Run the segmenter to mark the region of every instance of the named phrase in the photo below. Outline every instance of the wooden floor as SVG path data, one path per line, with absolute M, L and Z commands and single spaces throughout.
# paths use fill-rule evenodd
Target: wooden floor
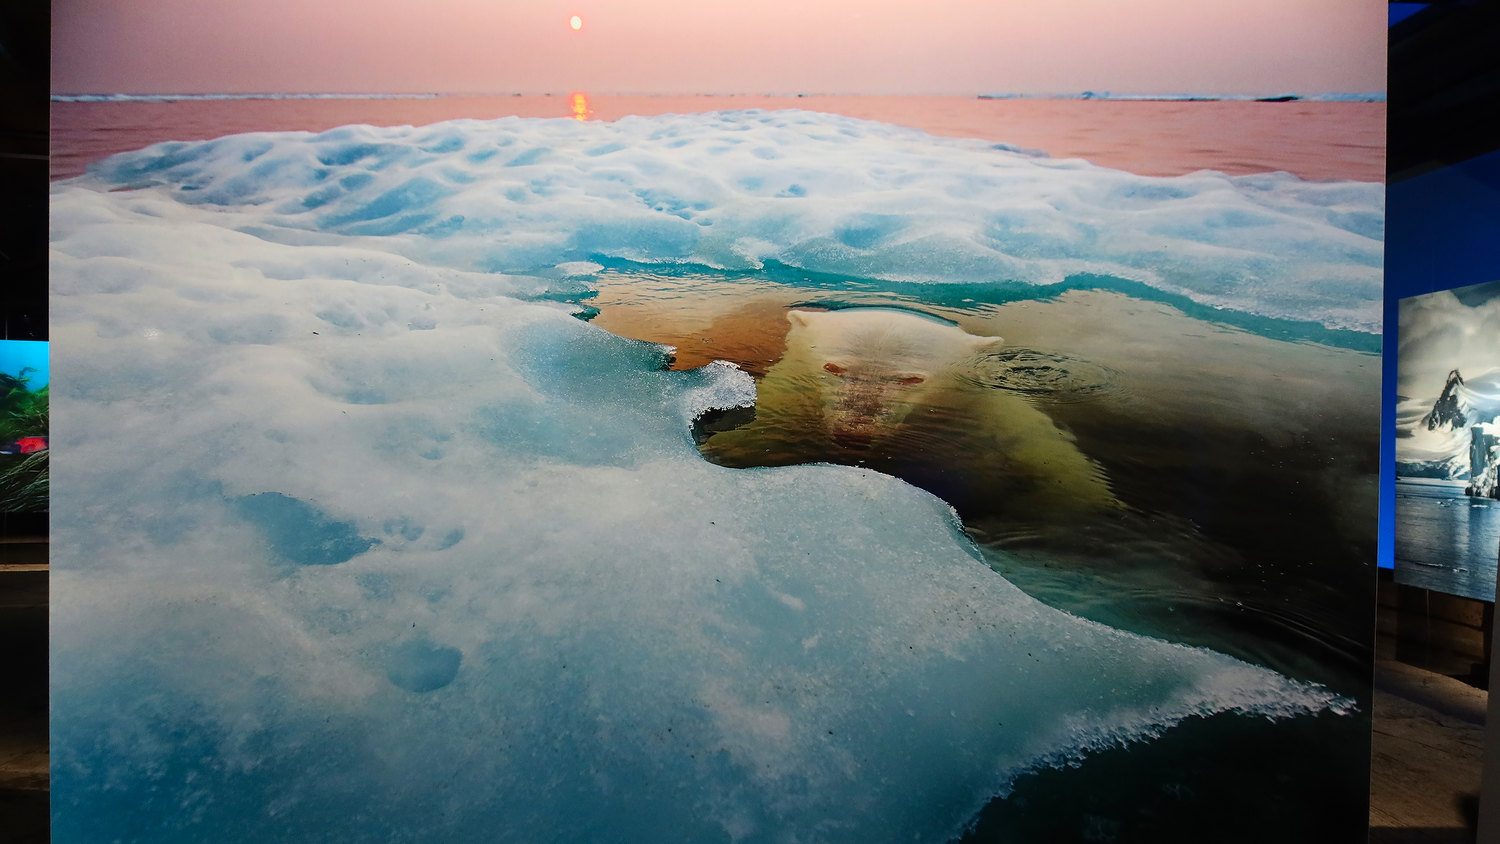
M 1370 844 L 1467 844 L 1475 841 L 1473 825 L 1477 810 L 1488 694 L 1461 681 L 1392 660 L 1380 660 L 1376 663 L 1371 775 Z
M 47 717 L 48 570 L 46 538 L 19 539 L 0 536 L 0 650 L 0 745 L 0 842 L 26 844 L 47 842 L 49 781 Z

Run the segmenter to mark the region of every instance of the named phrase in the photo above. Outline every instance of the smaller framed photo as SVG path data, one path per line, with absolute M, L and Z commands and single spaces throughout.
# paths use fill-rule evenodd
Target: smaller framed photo
M 1497 561 L 1500 557 L 1500 280 L 1404 298 L 1399 303 L 1395 436 L 1394 569 L 1397 583 L 1485 601 L 1496 600 Z
M 42 341 L 0 340 L 0 515 L 45 513 L 48 509 L 49 417 L 49 362 L 48 342 Z

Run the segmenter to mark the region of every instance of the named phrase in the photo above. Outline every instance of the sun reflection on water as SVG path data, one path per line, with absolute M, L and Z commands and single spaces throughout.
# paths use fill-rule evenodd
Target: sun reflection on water
M 573 92 L 570 96 L 572 115 L 576 120 L 586 121 L 593 112 L 589 107 L 588 97 L 585 92 Z

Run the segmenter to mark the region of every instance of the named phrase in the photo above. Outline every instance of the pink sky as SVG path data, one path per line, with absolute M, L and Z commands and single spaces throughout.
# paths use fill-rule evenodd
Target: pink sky
M 1065 93 L 1106 90 L 1118 93 L 1296 93 L 1385 91 L 1386 0 L 1027 0 L 751 0 L 92 0 L 53 0 L 52 87 L 55 93 L 317 92 L 427 92 L 482 93 L 587 91 L 593 93 Z M 567 26 L 574 13 L 586 21 L 580 33 Z

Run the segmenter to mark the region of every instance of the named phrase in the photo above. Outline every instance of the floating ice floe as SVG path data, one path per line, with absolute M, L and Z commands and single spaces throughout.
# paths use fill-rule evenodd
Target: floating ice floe
M 746 112 L 628 118 L 609 123 L 511 118 L 489 121 L 454 121 L 418 128 L 343 127 L 322 133 L 249 134 L 196 143 L 165 143 L 105 160 L 91 168 L 91 181 L 111 188 L 157 186 L 184 203 L 256 211 L 245 230 L 286 243 L 319 242 L 333 234 L 387 236 L 383 249 L 423 263 L 475 271 L 525 273 L 563 263 L 606 258 L 751 270 L 773 262 L 817 272 L 912 283 L 1057 282 L 1082 272 L 1135 280 L 1209 305 L 1363 331 L 1377 331 L 1381 321 L 1384 186 L 1370 183 L 1302 180 L 1283 172 L 1234 177 L 1207 171 L 1171 178 L 1137 176 L 1076 160 L 1052 160 L 981 141 L 934 137 L 916 130 L 809 111 Z
M 1004 267 L 1039 278 L 1077 264 L 1133 271 L 1127 259 L 1221 227 L 1226 237 L 1178 254 L 1185 267 L 1241 253 L 1240 274 L 1286 269 L 1248 297 L 1290 308 L 1310 262 L 1363 253 L 1373 235 L 1368 186 L 1307 184 L 1289 178 L 1146 180 L 1073 162 L 1040 162 L 874 124 L 796 113 L 629 120 L 605 126 L 520 120 L 229 138 L 120 156 L 55 189 L 52 202 L 53 460 L 52 790 L 55 840 L 844 841 L 947 839 L 1022 773 L 1156 735 L 1185 719 L 1227 712 L 1272 719 L 1351 710 L 1346 698 L 1219 654 L 1128 634 L 1046 608 L 981 563 L 944 502 L 888 476 L 829 465 L 734 471 L 702 460 L 688 428 L 699 413 L 753 401 L 750 377 L 729 365 L 665 372 L 663 347 L 618 338 L 574 318 L 556 298 L 593 256 L 751 264 L 770 258 L 843 273 L 892 266 L 916 279 L 954 283 Z M 952 253 L 933 279 L 923 256 Z

